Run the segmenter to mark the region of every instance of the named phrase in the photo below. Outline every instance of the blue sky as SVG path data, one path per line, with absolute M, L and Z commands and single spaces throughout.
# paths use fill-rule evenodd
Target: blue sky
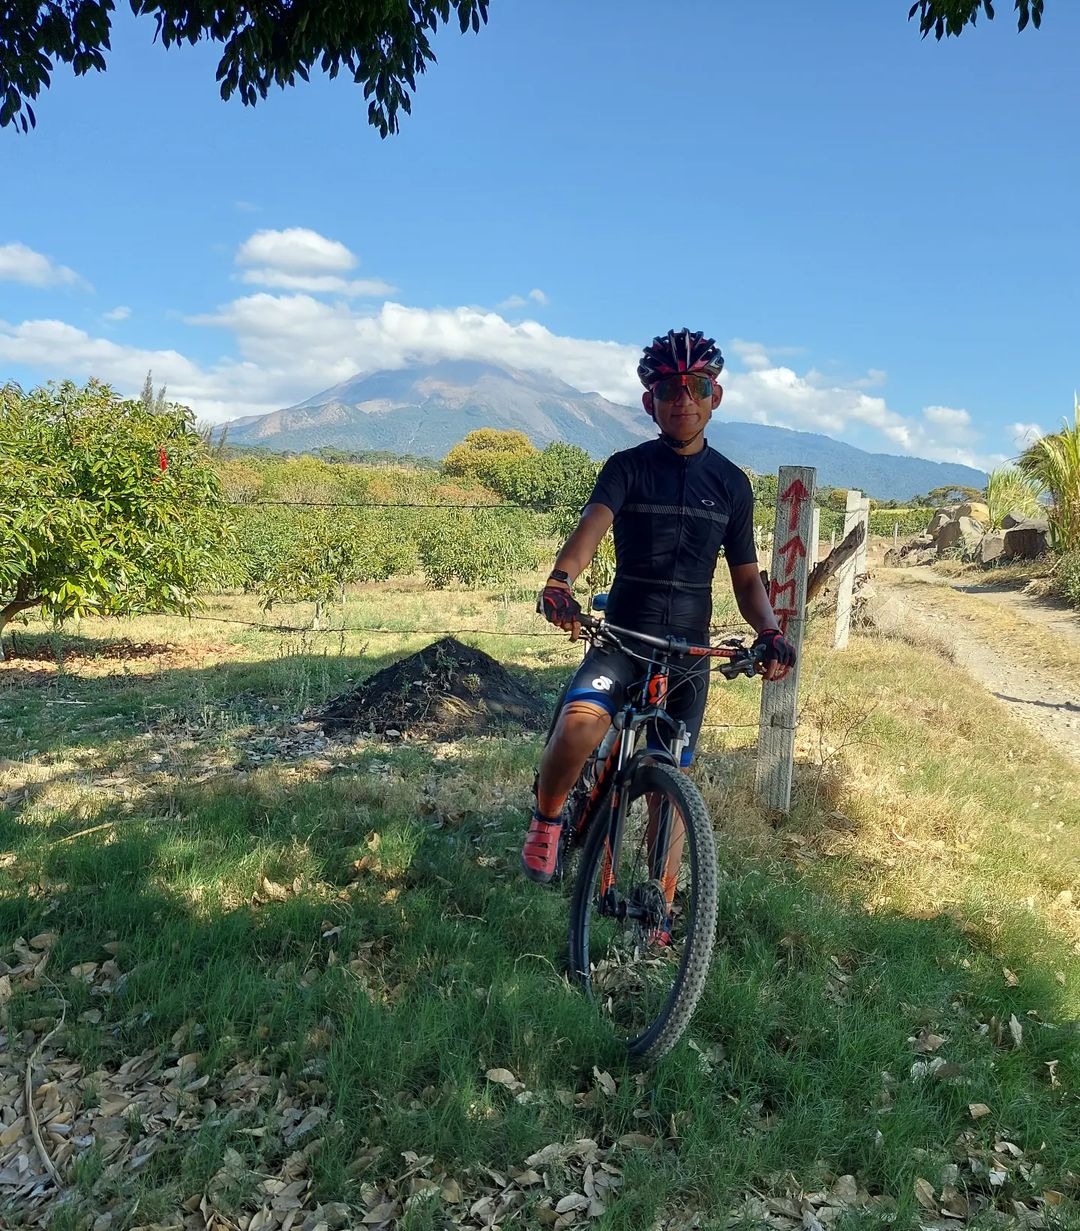
M 0 133 L 5 203 L 0 222 L 0 376 L 29 384 L 95 375 L 135 394 L 147 370 L 205 418 L 217 420 L 286 406 L 356 373 L 459 354 L 555 372 L 578 387 L 636 403 L 635 356 L 654 333 L 687 324 L 716 336 L 729 359 L 726 416 L 824 432 L 868 449 L 987 464 L 1013 454 L 1024 433 L 1058 426 L 1080 381 L 1080 150 L 1075 71 L 1080 45 L 1080 5 L 1050 0 L 1042 29 L 1018 34 L 1009 6 L 956 41 L 921 40 L 903 1 L 735 4 L 713 0 L 492 0 L 489 25 L 474 36 L 445 30 L 399 135 L 384 141 L 368 126 L 360 87 L 313 78 L 250 109 L 217 97 L 214 46 L 165 50 L 152 43 L 154 23 L 118 12 L 108 72 L 79 79 L 60 67 L 30 136 Z

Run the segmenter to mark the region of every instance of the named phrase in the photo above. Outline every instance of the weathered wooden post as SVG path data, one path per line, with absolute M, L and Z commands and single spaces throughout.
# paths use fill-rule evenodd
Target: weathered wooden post
M 778 681 L 763 681 L 755 785 L 756 795 L 767 808 L 783 812 L 789 811 L 793 768 L 798 685 L 802 656 L 807 581 L 809 573 L 808 543 L 814 513 L 815 469 L 807 467 L 780 467 L 778 481 L 778 494 L 770 578 L 770 600 L 782 631 L 797 651 L 796 666 Z
M 848 645 L 853 591 L 856 577 L 864 575 L 866 570 L 866 533 L 853 558 L 844 564 L 840 576 L 837 591 L 837 614 L 834 641 L 834 648 L 841 649 Z M 869 500 L 863 498 L 859 489 L 848 490 L 843 533 L 844 537 L 861 522 L 868 532 Z
M 864 535 L 857 553 L 855 563 L 855 579 L 861 578 L 867 574 L 867 554 L 869 535 L 869 523 L 870 501 L 868 497 L 863 497 L 860 502 L 859 511 L 860 519 L 864 526 Z

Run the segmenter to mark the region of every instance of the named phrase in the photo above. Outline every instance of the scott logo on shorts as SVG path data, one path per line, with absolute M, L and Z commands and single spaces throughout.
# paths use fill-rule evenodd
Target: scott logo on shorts
M 612 681 L 609 677 L 601 676 L 592 680 L 592 687 L 600 691 L 609 691 L 612 687 Z

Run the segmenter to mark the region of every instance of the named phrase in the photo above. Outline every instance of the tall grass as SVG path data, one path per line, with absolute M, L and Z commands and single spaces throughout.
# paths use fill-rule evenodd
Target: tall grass
M 1043 511 L 1038 499 L 1043 489 L 1039 481 L 1024 474 L 1014 466 L 1005 466 L 994 470 L 989 474 L 986 492 L 986 502 L 989 509 L 991 529 L 999 529 L 1006 515 L 1015 512 L 1031 517 L 1039 516 Z
M 1027 448 L 1018 460 L 1018 468 L 1023 475 L 1038 482 L 1052 497 L 1053 503 L 1049 517 L 1052 539 L 1057 548 L 1064 551 L 1080 548 L 1080 398 L 1074 394 L 1074 424 L 1064 419 L 1061 431 L 1044 436 Z

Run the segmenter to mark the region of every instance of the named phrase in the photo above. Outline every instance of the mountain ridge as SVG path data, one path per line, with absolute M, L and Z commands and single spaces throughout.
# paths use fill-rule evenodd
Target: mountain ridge
M 444 360 L 434 364 L 382 371 L 345 380 L 292 406 L 261 415 L 232 420 L 227 427 L 229 442 L 279 451 L 305 452 L 323 446 L 441 457 L 469 431 L 482 427 L 522 430 L 539 448 L 556 440 L 579 446 L 597 460 L 653 437 L 656 431 L 642 410 L 613 403 L 596 392 L 584 393 L 557 377 L 474 360 Z M 815 466 L 820 486 L 855 487 L 879 499 L 904 499 L 943 486 L 984 486 L 985 473 L 968 466 L 863 450 L 821 434 L 746 422 L 713 418 L 708 434 L 709 443 L 737 464 L 761 473 L 775 473 L 781 464 Z

